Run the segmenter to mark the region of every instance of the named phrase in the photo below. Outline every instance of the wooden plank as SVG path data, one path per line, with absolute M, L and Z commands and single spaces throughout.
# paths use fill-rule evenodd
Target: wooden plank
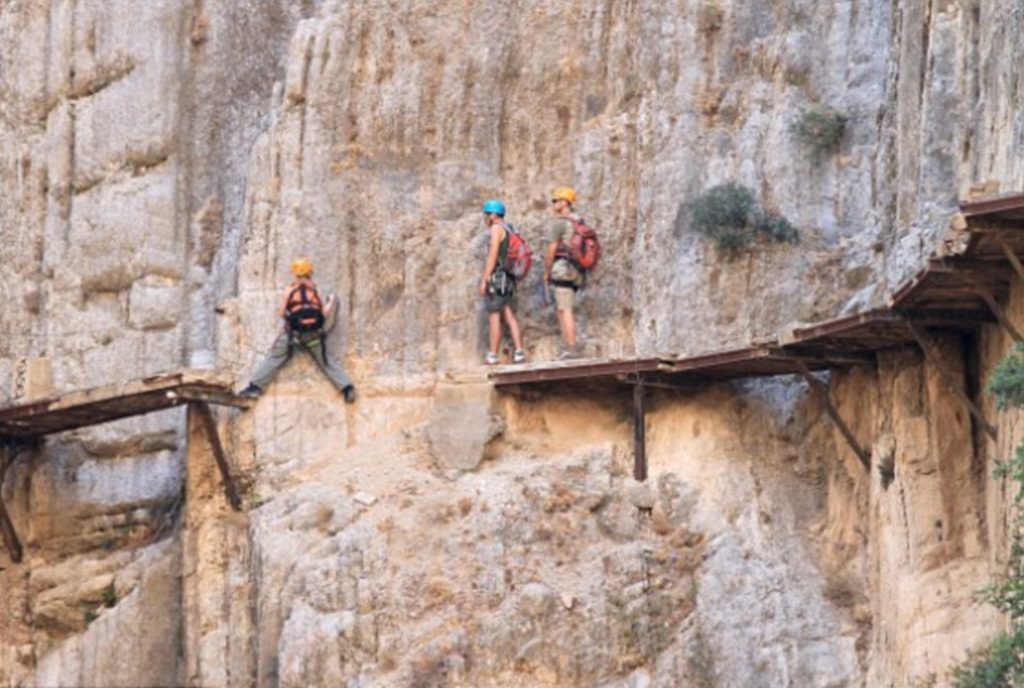
M 646 481 L 648 474 L 646 451 L 646 434 L 645 381 L 641 375 L 634 384 L 633 391 L 634 451 L 634 478 L 638 481 Z
M 982 217 L 997 214 L 1024 210 L 1024 193 L 1015 193 L 1002 196 L 975 201 L 961 203 L 960 208 L 965 217 Z
M 214 376 L 183 373 L 171 375 L 80 391 L 42 401 L 0 409 L 0 435 L 24 438 L 38 436 L 101 424 L 132 416 L 141 415 L 174 407 L 191 400 L 203 401 L 246 409 L 252 401 L 237 396 Z
M 618 376 L 633 373 L 654 372 L 664 367 L 660 358 L 647 358 L 645 359 L 607 360 L 583 360 L 567 362 L 553 362 L 549 364 L 535 364 L 528 367 L 510 366 L 489 372 L 488 376 L 498 386 L 566 380 L 578 380 L 604 377 L 613 379 Z
M 929 362 L 939 373 L 945 383 L 954 393 L 971 414 L 979 425 L 993 441 L 997 439 L 997 429 L 986 421 L 980 409 L 966 394 L 952 377 L 941 363 L 938 356 L 928 344 L 922 332 L 912 323 L 908 322 L 908 326 L 917 344 Z
M 803 361 L 796 360 L 795 363 L 800 373 L 819 399 L 828 414 L 866 470 L 870 472 L 870 453 L 861 446 L 851 430 L 832 403 L 828 389 L 821 381 L 814 377 Z
M 236 511 L 241 511 L 241 502 L 236 485 L 232 476 L 219 436 L 216 423 L 209 405 L 204 402 L 190 402 L 190 406 L 203 427 L 222 478 L 226 496 L 232 508 Z

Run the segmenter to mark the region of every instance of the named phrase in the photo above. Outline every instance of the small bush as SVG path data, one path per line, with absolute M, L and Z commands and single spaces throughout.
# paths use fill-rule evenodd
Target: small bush
M 847 120 L 845 116 L 830 110 L 812 109 L 803 112 L 790 126 L 790 132 L 794 139 L 807 149 L 814 164 L 818 165 L 829 155 L 837 150 L 844 134 Z
M 1020 509 L 1024 502 L 1024 444 L 1017 447 L 1014 457 L 999 463 L 994 472 L 994 478 L 1008 478 L 1015 483 L 1015 502 L 1017 506 L 1006 573 L 985 590 L 985 600 L 1010 617 L 1010 628 L 994 640 L 988 648 L 954 670 L 954 687 L 959 688 L 999 688 L 1024 685 L 1024 536 L 1024 509 Z M 996 398 L 998 408 L 1024 408 L 1024 348 L 1019 343 L 1016 348 L 1001 360 L 994 370 L 986 390 Z
M 757 229 L 776 241 L 788 243 L 797 243 L 799 240 L 799 235 L 797 230 L 785 217 L 774 215 L 763 218 Z
M 975 658 L 973 662 L 959 666 L 954 671 L 954 687 L 959 688 L 1004 688 L 1010 686 L 1018 686 L 1024 684 L 1024 668 L 1020 659 L 1024 654 L 1024 633 L 1004 633 L 995 640 L 985 653 Z
M 796 243 L 799 238 L 798 231 L 786 218 L 776 215 L 766 215 L 760 208 L 752 192 L 747 187 L 732 183 L 714 186 L 687 204 L 690 215 L 692 229 L 715 240 L 717 249 L 724 254 L 735 255 L 746 248 L 761 234 L 777 241 Z
M 1010 407 L 1024 407 L 1024 345 L 1018 343 L 1016 348 L 999 362 L 995 368 L 987 387 L 987 392 L 995 398 L 998 408 L 1003 409 Z

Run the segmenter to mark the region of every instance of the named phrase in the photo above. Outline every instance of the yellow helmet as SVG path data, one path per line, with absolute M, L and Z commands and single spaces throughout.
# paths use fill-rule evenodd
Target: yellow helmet
M 291 270 L 294 275 L 299 278 L 307 278 L 313 275 L 314 269 L 312 262 L 307 258 L 302 257 L 294 260 L 291 265 Z
M 552 194 L 552 200 L 565 200 L 571 205 L 575 205 L 577 197 L 576 191 L 570 187 L 557 187 Z

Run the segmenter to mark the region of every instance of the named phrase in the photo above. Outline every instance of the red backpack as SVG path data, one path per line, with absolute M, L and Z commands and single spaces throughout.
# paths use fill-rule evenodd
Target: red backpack
M 601 247 L 595 230 L 587 225 L 584 219 L 575 220 L 570 218 L 574 228 L 573 235 L 570 241 L 569 250 L 571 259 L 580 269 L 588 271 L 596 268 L 601 255 Z
M 525 238 L 511 225 L 505 224 L 508 242 L 505 260 L 502 267 L 507 273 L 517 280 L 522 280 L 527 276 L 532 265 L 532 250 Z
M 321 301 L 316 288 L 309 284 L 300 281 L 289 293 L 286 301 L 285 315 L 290 331 L 298 333 L 316 332 L 323 328 L 325 320 Z

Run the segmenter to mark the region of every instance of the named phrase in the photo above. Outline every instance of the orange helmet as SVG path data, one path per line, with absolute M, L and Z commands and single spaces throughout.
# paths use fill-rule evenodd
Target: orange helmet
M 552 200 L 565 200 L 571 205 L 575 205 L 577 197 L 576 191 L 570 187 L 557 187 L 552 193 Z
M 314 271 L 314 267 L 311 261 L 307 258 L 302 257 L 294 260 L 291 265 L 291 270 L 294 275 L 299 278 L 306 278 L 311 277 Z

